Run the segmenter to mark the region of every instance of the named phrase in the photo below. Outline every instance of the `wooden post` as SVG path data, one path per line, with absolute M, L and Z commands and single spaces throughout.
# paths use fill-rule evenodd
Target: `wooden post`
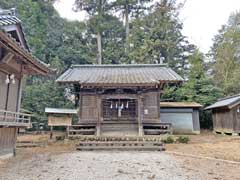
M 16 154 L 16 145 L 18 132 L 18 128 L 17 127 L 13 129 L 15 129 L 14 145 L 13 151 L 13 155 L 15 158 Z
M 17 101 L 16 112 L 20 112 L 21 103 L 22 91 L 22 83 L 23 73 L 22 75 L 23 68 L 23 64 L 21 64 L 21 68 L 20 77 L 18 82 L 18 86 Z
M 51 126 L 50 129 L 50 139 L 52 139 L 53 133 L 53 126 Z
M 9 94 L 10 88 L 10 81 L 7 85 L 6 99 L 5 104 L 5 109 L 7 112 L 8 108 Z
M 83 99 L 82 101 L 83 98 L 81 90 L 81 88 L 80 86 L 79 96 L 78 109 L 79 107 L 78 116 L 78 120 L 79 124 L 82 118 L 82 108 L 83 102 L 82 104 Z
M 100 136 L 101 134 L 101 100 L 100 96 L 98 96 L 97 101 L 97 106 L 98 114 L 97 129 L 97 136 Z
M 71 127 L 67 126 L 66 129 L 66 138 L 68 138 L 69 132 L 69 128 Z
M 138 99 L 138 122 L 139 136 L 142 136 L 143 134 L 143 128 L 142 124 L 143 114 L 143 110 L 142 105 L 143 107 L 142 98 L 139 94 Z
M 161 122 L 161 118 L 160 115 L 161 117 L 160 110 L 160 100 L 161 94 L 161 90 L 159 89 L 157 93 L 157 99 L 158 97 L 157 102 L 158 114 L 158 118 L 159 122 Z

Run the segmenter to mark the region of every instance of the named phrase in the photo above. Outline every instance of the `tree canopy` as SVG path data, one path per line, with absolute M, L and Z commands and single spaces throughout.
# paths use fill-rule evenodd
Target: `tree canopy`
M 44 116 L 44 107 L 73 107 L 73 103 L 65 98 L 65 92 L 64 87 L 60 87 L 54 82 L 56 78 L 72 64 L 91 64 L 102 63 L 106 64 L 133 63 L 165 63 L 176 71 L 187 80 L 183 85 L 176 87 L 169 84 L 162 99 L 172 101 L 195 101 L 205 106 L 212 103 L 224 95 L 239 93 L 240 86 L 239 45 L 240 40 L 239 13 L 233 14 L 228 21 L 214 38 L 214 44 L 210 53 L 211 62 L 206 62 L 206 58 L 193 44 L 189 43 L 187 38 L 182 33 L 183 24 L 179 18 L 179 13 L 184 5 L 174 0 L 160 0 L 156 2 L 151 0 L 75 0 L 75 11 L 84 10 L 89 14 L 89 18 L 82 22 L 74 21 L 69 21 L 60 17 L 58 13 L 53 6 L 54 0 L 1 0 L 0 7 L 5 8 L 10 8 L 15 7 L 21 20 L 27 40 L 32 52 L 36 57 L 58 69 L 57 73 L 51 77 L 47 77 L 32 76 L 27 78 L 23 96 L 23 108 L 34 112 L 40 116 Z M 208 114 L 202 112 L 202 122 L 205 127 L 209 127 L 209 118 Z M 117 16 L 117 13 L 123 14 L 124 18 Z
M 240 89 L 240 80 L 239 82 L 240 76 L 240 13 L 238 12 L 231 15 L 226 25 L 223 25 L 219 32 L 214 39 L 214 43 L 211 50 L 212 66 L 209 67 L 212 71 L 213 78 L 216 83 L 216 85 L 222 89 L 225 95 L 229 95 L 238 94 Z

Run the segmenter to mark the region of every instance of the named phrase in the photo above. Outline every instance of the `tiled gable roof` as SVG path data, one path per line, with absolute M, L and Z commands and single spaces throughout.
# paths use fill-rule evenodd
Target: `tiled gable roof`
M 154 85 L 158 84 L 162 81 L 171 82 L 180 82 L 184 79 L 171 69 L 163 65 L 157 64 L 126 64 L 124 65 L 74 65 L 58 78 L 56 82 L 63 83 L 79 83 L 83 85 L 96 86 L 128 85 L 140 86 L 145 85 Z

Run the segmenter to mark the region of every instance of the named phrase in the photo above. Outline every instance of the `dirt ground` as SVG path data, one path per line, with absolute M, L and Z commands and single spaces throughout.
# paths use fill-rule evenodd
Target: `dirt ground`
M 126 180 L 130 179 L 145 180 L 145 179 L 164 180 L 172 179 L 181 180 L 189 179 L 204 180 L 212 179 L 231 180 L 240 180 L 240 137 L 235 137 L 218 135 L 214 135 L 210 133 L 203 133 L 202 135 L 190 136 L 191 140 L 189 144 L 174 144 L 166 145 L 167 152 L 141 152 L 131 151 L 119 152 L 115 151 L 85 152 L 81 152 L 75 151 L 75 147 L 72 141 L 51 143 L 45 147 L 26 148 L 17 150 L 17 156 L 0 162 L 0 180 L 43 180 L 47 179 L 52 180 Z M 48 140 L 48 135 L 35 135 L 33 141 L 37 141 Z M 18 139 L 22 141 L 32 140 L 30 136 L 23 136 Z M 221 159 L 228 160 L 223 162 Z M 196 155 L 197 157 L 191 156 Z
M 240 136 L 234 136 L 224 135 L 214 134 L 211 132 L 206 131 L 201 133 L 201 135 L 193 135 L 189 136 L 191 140 L 188 144 L 167 144 L 166 147 L 167 151 L 171 151 L 200 156 L 209 157 L 220 159 L 235 161 L 240 162 Z

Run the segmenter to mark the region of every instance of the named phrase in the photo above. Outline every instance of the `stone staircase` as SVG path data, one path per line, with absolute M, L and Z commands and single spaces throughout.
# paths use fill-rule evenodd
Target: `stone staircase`
M 88 151 L 107 150 L 128 151 L 132 150 L 135 151 L 164 151 L 165 149 L 160 137 L 143 137 L 135 136 L 123 137 L 108 136 L 102 137 L 104 136 L 100 137 L 84 137 L 80 139 L 76 146 L 76 149 L 82 151 Z

